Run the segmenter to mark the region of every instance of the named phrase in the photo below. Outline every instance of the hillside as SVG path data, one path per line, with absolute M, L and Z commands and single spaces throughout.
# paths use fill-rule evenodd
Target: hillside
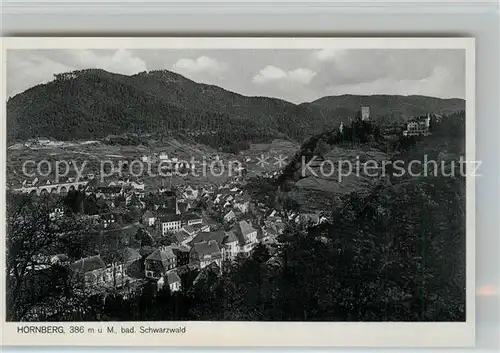
M 445 165 L 438 168 L 437 172 L 449 173 L 450 160 L 458 166 L 459 157 L 465 153 L 465 115 L 462 111 L 431 120 L 431 135 L 426 137 L 405 137 L 401 136 L 397 139 L 389 139 L 381 133 L 377 123 L 356 120 L 352 126 L 346 126 L 342 133 L 338 130 L 326 131 L 312 137 L 306 141 L 284 169 L 277 182 L 287 193 L 287 197 L 293 200 L 304 210 L 325 209 L 340 205 L 342 198 L 354 192 L 364 194 L 372 190 L 375 185 L 391 186 L 412 180 L 410 172 L 394 177 L 395 169 L 389 164 L 384 168 L 382 163 L 400 160 L 406 168 L 410 161 L 417 160 L 423 163 L 424 157 Z M 369 172 L 363 172 L 366 163 L 374 165 Z M 416 168 L 412 166 L 412 172 L 422 172 L 422 166 Z
M 247 97 L 216 86 L 197 83 L 178 74 L 166 70 L 145 72 L 130 76 L 116 74 L 97 69 L 90 69 L 55 75 L 55 81 L 35 86 L 9 99 L 7 103 L 7 126 L 9 142 L 40 136 L 46 136 L 61 140 L 93 139 L 125 133 L 152 134 L 166 135 L 179 132 L 187 133 L 201 143 L 233 150 L 245 147 L 245 143 L 270 141 L 275 138 L 287 138 L 299 141 L 337 125 L 344 116 L 354 116 L 361 104 L 369 104 L 374 115 L 407 114 L 456 110 L 463 108 L 464 102 L 460 100 L 445 100 L 427 97 L 374 96 L 370 97 L 352 96 L 326 97 L 311 103 L 295 104 L 279 99 L 264 97 Z

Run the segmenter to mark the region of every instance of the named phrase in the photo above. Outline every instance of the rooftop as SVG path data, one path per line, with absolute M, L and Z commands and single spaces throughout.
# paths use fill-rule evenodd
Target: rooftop
M 201 257 L 208 256 L 214 257 L 220 256 L 220 249 L 216 241 L 214 240 L 211 240 L 207 242 L 207 241 L 196 243 L 193 246 L 194 251 Z
M 101 255 L 96 255 L 94 256 L 93 256 L 81 259 L 71 264 L 71 267 L 74 271 L 81 272 L 85 273 L 100 269 L 107 267 L 106 266 L 100 256 Z
M 159 217 L 159 221 L 162 222 L 172 222 L 181 221 L 181 216 L 176 214 L 167 214 Z
M 218 246 L 222 246 L 223 241 L 225 237 L 225 233 L 222 231 L 214 231 L 210 232 L 204 232 L 198 233 L 190 243 L 192 247 L 195 243 L 215 241 L 218 245 Z
M 179 277 L 175 271 L 171 271 L 166 274 L 166 279 L 169 285 L 175 283 L 180 283 L 181 281 L 180 277 Z
M 172 247 L 164 247 L 162 248 L 156 249 L 155 251 L 146 258 L 146 260 L 155 261 L 167 262 L 171 259 L 176 257 L 172 249 Z

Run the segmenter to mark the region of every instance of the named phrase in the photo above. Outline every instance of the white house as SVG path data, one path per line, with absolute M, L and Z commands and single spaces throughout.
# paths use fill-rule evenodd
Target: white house
M 233 227 L 227 234 L 228 238 L 227 242 L 231 243 L 231 245 L 235 238 L 237 241 L 236 253 L 241 253 L 247 255 L 253 250 L 254 246 L 258 243 L 257 234 L 257 230 L 251 226 L 248 222 L 243 220 Z M 230 255 L 227 256 L 230 257 Z
M 224 222 L 226 222 L 226 223 L 231 221 L 236 218 L 236 216 L 233 210 L 229 211 L 223 218 Z
M 235 233 L 230 231 L 226 233 L 226 236 L 224 240 L 224 245 L 222 251 L 223 260 L 229 260 L 231 261 L 235 259 L 239 251 L 238 239 L 237 238 L 235 234 Z
M 159 156 L 159 159 L 163 161 L 168 160 L 169 160 L 168 155 L 166 152 L 161 152 Z
M 404 136 L 414 136 L 425 135 L 423 136 L 429 135 L 430 131 L 430 115 L 428 115 L 424 117 L 419 117 L 412 119 L 407 122 L 407 128 L 403 133 Z
M 181 280 L 180 278 L 175 271 L 169 271 L 157 281 L 157 289 L 160 290 L 165 286 L 165 283 L 168 284 L 170 291 L 173 292 L 180 291 L 181 287 Z
M 166 235 L 169 232 L 174 232 L 179 231 L 182 227 L 181 222 L 181 218 L 179 215 L 173 214 L 168 214 L 170 215 L 163 216 L 158 219 L 159 224 L 162 231 L 162 235 Z

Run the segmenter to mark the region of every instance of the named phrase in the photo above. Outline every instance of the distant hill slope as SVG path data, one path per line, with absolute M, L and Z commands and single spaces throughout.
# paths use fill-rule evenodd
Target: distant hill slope
M 461 111 L 439 118 L 431 117 L 431 135 L 424 137 L 407 137 L 400 135 L 396 139 L 392 136 L 388 138 L 382 134 L 376 123 L 358 120 L 354 120 L 351 125 L 346 125 L 341 133 L 338 129 L 323 132 L 308 139 L 288 162 L 278 179 L 278 183 L 284 191 L 305 210 L 326 209 L 341 204 L 340 199 L 352 192 L 366 193 L 376 185 L 392 185 L 410 180 L 418 168 L 411 167 L 411 173 L 405 173 L 396 177 L 392 176 L 393 169 L 389 166 L 386 173 L 363 172 L 365 163 L 375 164 L 380 167 L 386 161 L 405 161 L 405 169 L 413 160 L 423 161 L 425 157 L 430 161 L 449 164 L 449 160 L 454 160 L 453 167 L 459 164 L 458 159 L 465 154 L 465 111 Z
M 402 122 L 407 120 L 412 117 L 424 115 L 428 113 L 449 114 L 465 109 L 465 100 L 456 98 L 448 99 L 443 99 L 432 97 L 416 95 L 405 96 L 397 95 L 341 95 L 339 96 L 326 96 L 310 103 L 310 105 L 329 110 L 331 113 L 340 117 L 349 117 L 362 106 L 366 106 L 370 107 L 370 118 L 374 120 L 385 122 Z
M 347 96 L 326 97 L 311 103 L 295 104 L 279 99 L 264 97 L 247 97 L 216 86 L 197 83 L 175 73 L 166 70 L 145 72 L 130 76 L 116 74 L 97 69 L 89 69 L 56 75 L 55 81 L 33 87 L 9 99 L 7 105 L 7 127 L 9 141 L 20 140 L 38 136 L 46 136 L 62 140 L 103 138 L 109 135 L 116 135 L 128 132 L 168 134 L 174 132 L 187 132 L 196 135 L 201 143 L 226 144 L 236 141 L 258 142 L 264 140 L 286 137 L 299 141 L 338 124 L 345 116 L 354 116 L 360 105 L 370 105 L 373 113 L 379 115 L 402 112 L 412 115 L 419 115 L 426 111 L 440 112 L 463 108 L 464 103 L 460 100 L 442 100 L 438 98 L 386 96 L 387 98 Z

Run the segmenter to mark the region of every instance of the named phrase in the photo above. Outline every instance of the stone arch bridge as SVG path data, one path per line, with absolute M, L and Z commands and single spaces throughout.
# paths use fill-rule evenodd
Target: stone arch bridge
M 35 186 L 25 187 L 24 186 L 14 190 L 17 192 L 32 194 L 40 195 L 53 193 L 62 194 L 69 192 L 69 191 L 80 190 L 84 189 L 88 182 L 89 181 L 79 181 L 77 182 L 72 182 L 52 184 L 43 184 Z

